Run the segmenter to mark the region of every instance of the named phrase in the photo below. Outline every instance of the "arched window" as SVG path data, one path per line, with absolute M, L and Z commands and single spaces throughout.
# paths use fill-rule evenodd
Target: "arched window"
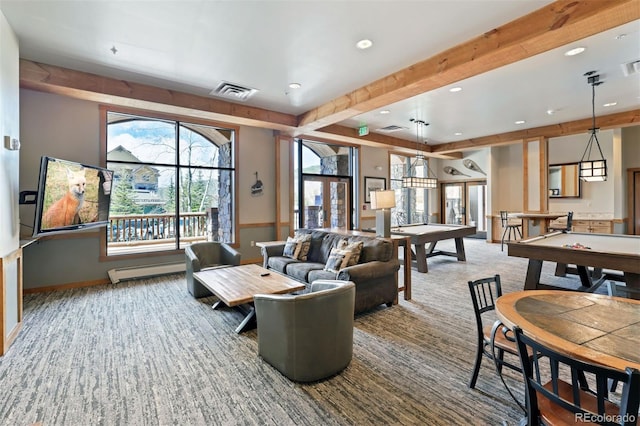
M 195 241 L 215 241 L 234 242 L 234 187 L 235 175 L 234 160 L 236 129 L 219 127 L 212 124 L 188 122 L 121 112 L 112 109 L 104 112 L 106 131 L 105 151 L 108 168 L 115 171 L 110 206 L 110 224 L 107 229 L 106 254 L 112 255 L 180 249 Z

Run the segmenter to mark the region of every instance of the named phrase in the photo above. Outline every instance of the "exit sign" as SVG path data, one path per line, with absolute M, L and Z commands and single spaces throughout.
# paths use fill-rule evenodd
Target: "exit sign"
M 358 135 L 361 136 L 365 136 L 369 134 L 369 130 L 367 125 L 363 125 L 358 128 Z

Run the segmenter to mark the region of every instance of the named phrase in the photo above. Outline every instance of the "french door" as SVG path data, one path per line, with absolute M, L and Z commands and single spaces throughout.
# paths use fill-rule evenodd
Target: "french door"
M 301 195 L 302 201 L 301 220 L 300 227 L 311 229 L 320 228 L 334 228 L 351 229 L 351 219 L 352 203 L 350 193 L 351 179 L 348 177 L 322 176 L 303 175 L 302 180 L 302 191 Z
M 465 182 L 445 183 L 441 184 L 441 202 L 442 222 L 446 224 L 467 225 L 476 226 L 477 232 L 475 236 L 478 238 L 486 238 L 486 211 L 487 189 L 486 181 L 479 181 L 475 182 Z

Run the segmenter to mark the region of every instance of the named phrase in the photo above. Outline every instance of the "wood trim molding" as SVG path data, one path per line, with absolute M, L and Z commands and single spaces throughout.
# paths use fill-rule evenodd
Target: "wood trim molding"
M 78 288 L 109 284 L 112 282 L 108 279 L 101 279 L 95 280 L 86 281 L 64 284 L 33 288 L 24 289 L 24 294 L 29 294 L 45 292 L 64 290 Z
M 635 193 L 634 195 L 635 184 L 634 173 L 640 173 L 640 168 L 627 168 L 627 180 L 626 184 L 627 188 L 627 226 L 626 233 L 631 235 L 635 235 L 635 223 L 638 219 L 636 218 L 634 201 Z
M 525 139 L 533 139 L 542 137 L 551 138 L 583 133 L 587 133 L 588 129 L 592 127 L 592 118 L 587 118 L 558 124 L 533 128 L 510 132 L 445 144 L 432 145 L 432 153 L 446 153 L 456 151 L 462 151 L 492 146 L 512 144 Z M 640 124 L 640 109 L 602 116 L 596 117 L 596 126 L 602 130 L 621 127 L 636 126 Z
M 262 228 L 267 227 L 273 227 L 276 225 L 275 222 L 266 222 L 262 223 L 249 223 L 241 224 L 237 227 L 240 229 Z
M 279 134 L 274 135 L 275 172 L 275 184 L 277 189 L 280 186 L 282 161 L 281 155 L 281 139 Z M 275 236 L 276 240 L 279 237 L 281 228 L 280 229 L 281 217 L 282 213 L 281 204 L 282 200 L 281 191 L 275 190 Z
M 24 88 L 102 103 L 155 111 L 159 110 L 167 113 L 227 122 L 232 124 L 268 128 L 291 133 L 296 125 L 296 116 L 224 101 L 217 99 L 180 92 L 97 75 L 27 60 L 20 58 L 20 86 Z

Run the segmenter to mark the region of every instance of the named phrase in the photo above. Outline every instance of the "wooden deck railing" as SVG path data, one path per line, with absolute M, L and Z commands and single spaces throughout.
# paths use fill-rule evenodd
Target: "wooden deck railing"
M 179 229 L 181 238 L 188 238 L 197 240 L 207 238 L 207 218 L 205 212 L 198 212 L 194 213 L 181 213 L 178 224 L 175 216 L 167 214 L 141 214 L 121 216 L 113 215 L 110 216 L 110 222 L 107 228 L 107 241 L 110 243 L 127 243 L 135 241 L 166 240 L 175 238 Z

